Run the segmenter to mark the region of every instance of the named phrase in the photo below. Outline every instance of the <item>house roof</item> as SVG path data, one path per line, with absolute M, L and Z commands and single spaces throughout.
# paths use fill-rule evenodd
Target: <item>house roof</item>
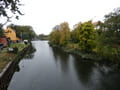
M 98 23 L 99 22 L 94 22 L 93 24 L 95 27 Z

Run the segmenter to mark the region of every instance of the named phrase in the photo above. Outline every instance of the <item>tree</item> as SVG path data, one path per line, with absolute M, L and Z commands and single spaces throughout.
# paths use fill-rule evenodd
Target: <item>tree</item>
M 16 14 L 16 19 L 18 19 L 19 15 L 18 17 L 17 13 L 21 15 L 24 15 L 20 12 L 19 7 L 19 6 L 23 5 L 19 3 L 21 2 L 18 0 L 0 0 L 0 19 L 2 17 L 3 18 L 4 17 L 8 20 L 4 23 L 0 23 L 1 28 L 5 23 L 6 25 L 6 22 L 10 21 L 11 15 L 10 17 L 8 13 Z
M 99 43 L 98 41 L 97 50 L 97 51 L 100 55 L 105 57 L 105 59 L 113 60 L 116 61 L 120 60 L 120 41 L 119 36 L 120 38 L 120 8 L 116 8 L 118 9 L 114 9 L 114 11 L 106 15 L 105 16 L 105 21 L 102 25 L 101 27 L 104 26 L 104 32 L 102 28 L 100 28 L 102 32 L 99 36 L 98 39 Z
M 120 7 L 115 9 L 114 10 L 114 11 L 106 15 L 105 16 L 105 23 L 104 21 L 105 27 L 108 29 L 106 30 L 113 31 L 119 32 L 120 30 Z
M 50 35 L 49 37 L 50 41 L 50 43 L 59 45 L 63 46 L 67 44 L 67 43 L 70 39 L 70 30 L 69 26 L 67 22 L 63 22 L 65 23 L 61 23 L 60 25 L 56 25 L 53 29 L 53 30 Z
M 82 50 L 86 52 L 91 52 L 94 47 L 95 49 L 95 41 L 97 33 L 96 32 L 92 23 L 92 21 L 87 21 L 89 22 L 86 22 L 82 24 L 79 25 L 78 28 L 80 32 L 80 37 L 79 35 L 80 40 L 79 45 L 81 49 Z
M 50 35 L 49 38 L 50 36 L 49 41 L 50 39 L 50 43 L 59 45 L 60 43 L 60 37 L 61 39 L 60 34 L 60 30 L 57 29 L 59 29 L 59 25 L 56 25 L 53 29 L 53 30 Z
M 60 41 L 60 45 L 66 45 L 67 43 L 70 39 L 70 30 L 69 26 L 67 22 L 63 22 L 65 23 L 61 23 L 60 26 L 60 32 L 61 30 L 60 36 L 61 34 Z
M 0 37 L 4 36 L 4 35 L 2 27 L 0 27 Z
M 40 34 L 38 35 L 38 39 L 43 40 L 48 40 L 48 35 Z
M 79 29 L 80 31 L 79 27 L 82 23 L 81 22 L 79 23 L 74 25 L 74 29 L 71 33 L 71 38 L 72 42 L 77 43 L 81 42 L 80 41 L 80 36 L 79 38 L 80 33 Z
M 106 30 L 105 36 L 109 38 L 111 38 L 110 42 L 107 43 L 111 43 L 112 42 L 114 44 L 120 44 L 120 38 L 119 40 L 120 34 L 120 7 L 115 9 L 114 10 L 114 11 L 106 15 L 105 16 L 105 22 L 104 23 Z

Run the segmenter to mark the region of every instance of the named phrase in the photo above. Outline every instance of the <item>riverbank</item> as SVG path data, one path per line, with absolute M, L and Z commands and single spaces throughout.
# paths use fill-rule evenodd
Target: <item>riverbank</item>
M 4 89 L 8 87 L 9 83 L 9 82 L 11 79 L 11 78 L 13 75 L 15 71 L 14 72 L 15 69 L 13 68 L 16 68 L 21 58 L 23 58 L 23 57 L 28 50 L 29 50 L 30 46 L 30 44 L 26 45 L 23 46 L 23 45 L 19 47 L 24 47 L 22 48 L 18 48 L 18 52 L 12 55 L 14 56 L 10 57 L 8 57 L 12 54 L 10 53 L 6 53 L 6 54 L 10 55 L 6 57 L 10 58 L 12 59 L 6 60 L 6 65 L 5 63 L 1 69 L 0 76 L 0 89 Z
M 25 48 L 29 46 L 29 45 L 22 44 L 18 43 L 20 44 L 16 43 L 12 45 L 11 44 L 10 48 L 17 47 L 18 51 L 17 49 L 17 52 L 13 52 L 13 53 L 8 51 L 8 48 L 4 48 L 2 52 L 0 54 L 0 73 L 1 73 L 7 64 L 14 60 L 14 58 L 18 56 L 20 52 L 22 52 L 24 49 Z
M 115 62 L 113 59 L 113 61 L 106 59 L 105 58 L 101 56 L 96 53 L 92 52 L 93 53 L 87 53 L 83 52 L 79 49 L 76 47 L 74 49 L 74 45 L 73 47 L 70 47 L 66 46 L 62 47 L 58 45 L 52 44 L 49 43 L 50 46 L 55 48 L 59 48 L 63 50 L 65 52 L 70 54 L 74 54 L 77 55 L 82 58 L 82 60 L 90 62 L 92 62 L 96 63 L 100 65 L 105 65 L 109 67 L 111 67 L 115 70 L 119 68 L 120 68 L 120 63 L 119 62 Z

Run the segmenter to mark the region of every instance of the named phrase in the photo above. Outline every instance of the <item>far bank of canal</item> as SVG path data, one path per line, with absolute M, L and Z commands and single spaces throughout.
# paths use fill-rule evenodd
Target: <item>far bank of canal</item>
M 24 58 L 20 60 L 19 64 L 17 64 L 15 68 L 13 68 L 14 73 L 9 82 L 10 82 L 7 88 L 2 90 L 7 90 L 50 90 L 120 90 L 120 84 L 119 86 L 120 80 L 120 73 L 118 72 L 111 71 L 111 68 L 107 67 L 108 66 L 101 65 L 101 66 L 95 63 L 89 62 L 82 60 L 79 56 L 66 53 L 62 50 L 57 48 L 53 48 L 49 46 L 48 41 L 33 41 L 32 43 L 33 47 L 37 50 L 32 50 L 26 54 Z

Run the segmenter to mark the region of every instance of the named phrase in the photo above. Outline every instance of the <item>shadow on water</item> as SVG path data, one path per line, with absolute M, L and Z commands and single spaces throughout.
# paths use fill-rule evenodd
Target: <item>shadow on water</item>
M 20 61 L 20 60 L 24 58 L 25 59 L 32 59 L 34 56 L 35 51 L 36 51 L 34 47 L 31 45 L 31 46 L 27 52 L 26 51 L 25 56 L 21 57 L 18 61 L 18 62 L 13 63 L 10 67 L 2 78 L 1 80 L 0 78 L 0 90 L 7 90 L 8 87 L 13 75 L 14 75 L 15 72 L 19 72 L 20 70 L 19 65 L 18 65 Z
M 80 81 L 81 82 L 85 85 L 87 85 L 88 81 L 89 82 L 91 75 L 93 71 L 94 64 L 93 63 L 82 60 L 83 59 L 78 56 L 74 55 L 73 54 L 74 60 L 74 68 L 75 66 L 76 73 L 78 77 L 78 78 Z
M 53 52 L 54 59 L 56 64 L 60 64 L 61 69 L 62 71 L 67 73 L 70 68 L 70 66 L 69 68 L 70 62 L 68 62 L 72 59 L 73 64 L 72 64 L 74 68 L 73 68 L 75 72 L 78 79 L 79 83 L 81 87 L 79 88 L 84 88 L 84 90 L 120 90 L 120 84 L 119 86 L 120 80 L 119 76 L 120 74 L 120 73 L 116 72 L 117 73 L 113 73 L 109 72 L 109 68 L 103 65 L 104 66 L 99 66 L 96 64 L 92 62 L 84 60 L 78 56 L 77 55 L 69 54 L 68 54 L 59 48 L 55 48 L 51 47 L 51 48 Z M 72 57 L 72 58 L 70 57 L 71 55 Z
M 69 58 L 69 54 L 65 53 L 64 51 L 59 48 L 51 47 L 53 52 L 53 55 L 55 59 L 54 59 L 57 65 L 57 63 L 60 63 L 61 68 L 63 72 L 67 72 L 68 70 L 68 64 Z
M 77 75 L 80 82 L 80 84 L 82 84 L 85 88 L 85 90 L 120 90 L 120 84 L 119 86 L 120 80 L 119 76 L 120 74 L 120 73 L 116 72 L 117 73 L 114 73 L 110 71 L 109 72 L 109 68 L 105 66 L 97 66 L 95 63 L 83 60 L 79 60 L 82 59 L 78 57 L 80 56 L 73 55 L 74 59 L 74 65 L 76 72 Z
M 27 59 L 32 60 L 32 59 L 34 56 L 34 54 L 36 51 L 35 47 L 32 45 L 30 49 L 29 49 L 24 57 L 24 59 Z

